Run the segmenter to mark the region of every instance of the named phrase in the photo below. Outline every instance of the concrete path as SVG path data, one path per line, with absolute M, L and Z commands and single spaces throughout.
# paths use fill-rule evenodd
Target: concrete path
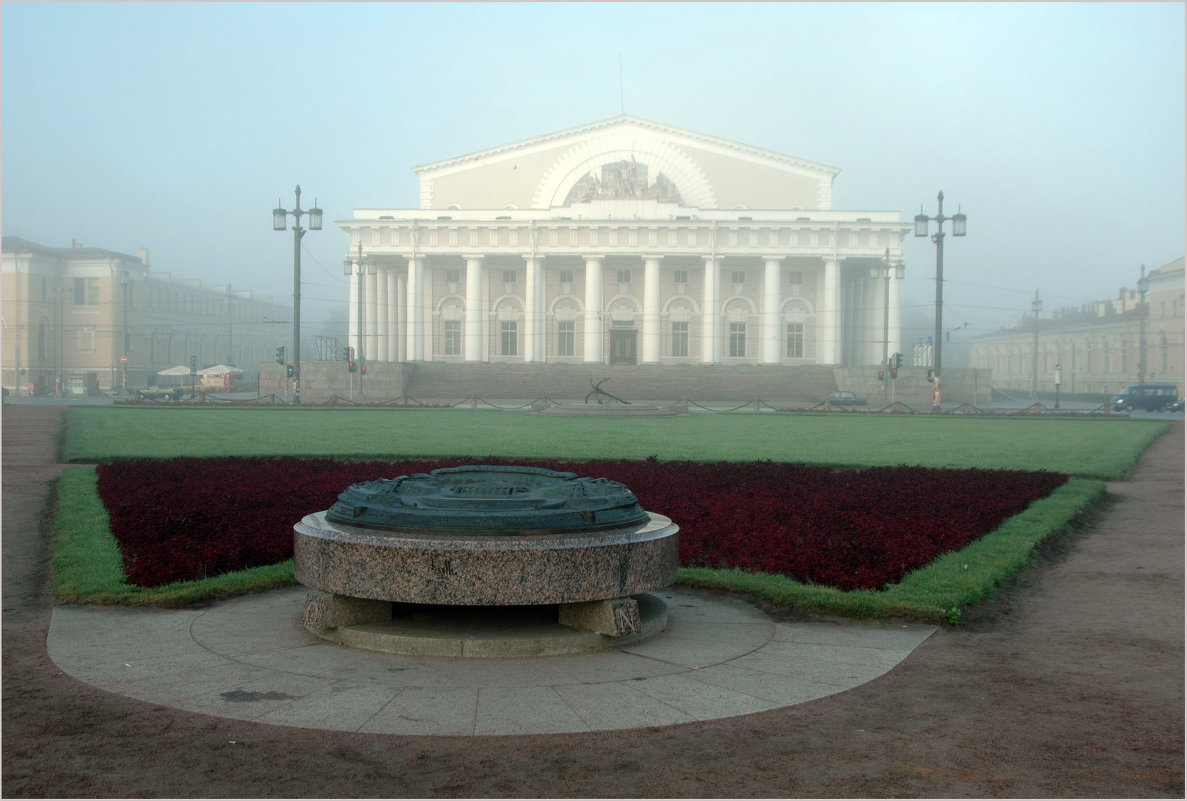
M 669 604 L 669 621 L 664 633 L 616 651 L 572 656 L 501 659 L 405 657 L 353 649 L 322 641 L 300 628 L 299 619 L 307 588 L 299 587 L 244 597 L 202 609 L 168 610 L 79 607 L 55 607 L 48 637 L 49 656 L 63 671 L 95 687 L 164 706 L 216 716 L 293 727 L 381 734 L 494 735 L 605 731 L 711 720 L 787 707 L 845 691 L 884 675 L 907 656 L 936 629 L 925 625 L 800 622 L 776 622 L 745 602 L 682 589 L 657 592 Z

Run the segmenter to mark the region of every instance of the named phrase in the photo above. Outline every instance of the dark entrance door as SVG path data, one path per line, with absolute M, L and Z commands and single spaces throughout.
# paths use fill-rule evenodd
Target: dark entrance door
M 609 331 L 610 356 L 609 360 L 610 364 L 637 364 L 636 347 L 637 330 L 613 330 Z

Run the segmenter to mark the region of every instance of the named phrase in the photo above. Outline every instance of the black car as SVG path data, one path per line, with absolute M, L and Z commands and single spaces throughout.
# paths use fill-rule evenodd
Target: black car
M 826 400 L 830 405 L 839 406 L 863 406 L 867 405 L 867 400 L 850 391 L 839 390 L 830 394 Z

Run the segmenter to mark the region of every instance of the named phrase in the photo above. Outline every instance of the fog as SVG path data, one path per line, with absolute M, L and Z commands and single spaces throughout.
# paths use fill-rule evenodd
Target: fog
M 969 236 L 945 241 L 944 325 L 954 340 L 992 331 L 1027 313 L 1038 289 L 1046 312 L 1109 297 L 1136 283 L 1141 264 L 1152 270 L 1184 254 L 1184 6 L 1170 3 L 892 3 L 153 4 L 5 3 L 0 31 L 0 141 L 2 149 L 3 232 L 53 247 L 82 244 L 133 254 L 148 247 L 153 269 L 292 302 L 292 233 L 271 230 L 272 207 L 293 208 L 295 186 L 325 211 L 325 228 L 303 239 L 303 320 L 345 326 L 347 237 L 333 224 L 363 207 L 409 208 L 418 205 L 416 166 L 609 118 L 623 113 L 837 167 L 833 208 L 937 214 L 936 193 L 945 192 L 945 213 L 966 212 Z M 906 341 L 933 333 L 935 248 L 929 239 L 907 236 L 903 296 Z

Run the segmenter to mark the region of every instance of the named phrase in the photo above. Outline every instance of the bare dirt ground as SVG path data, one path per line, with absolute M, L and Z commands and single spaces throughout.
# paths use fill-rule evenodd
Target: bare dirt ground
M 54 407 L 10 406 L 3 409 L 3 796 L 8 797 L 803 797 L 1184 797 L 1184 429 L 1180 421 L 1146 453 L 1130 479 L 1110 483 L 1111 502 L 1088 523 L 1065 537 L 997 601 L 977 610 L 970 624 L 937 632 L 896 670 L 853 691 L 786 709 L 700 724 L 583 735 L 471 738 L 430 738 L 331 733 L 246 723 L 172 710 L 98 690 L 61 673 L 46 655 L 46 635 L 52 609 L 47 587 L 51 549 L 50 515 L 64 411 Z

